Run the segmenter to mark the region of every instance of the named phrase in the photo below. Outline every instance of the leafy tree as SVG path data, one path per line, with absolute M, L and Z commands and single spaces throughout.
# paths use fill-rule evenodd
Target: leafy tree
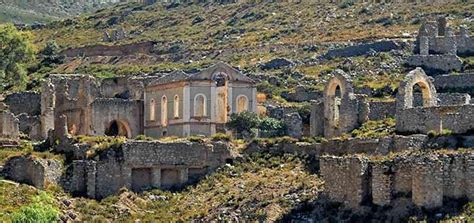
M 60 52 L 59 47 L 55 41 L 51 40 L 52 41 L 48 41 L 45 47 L 40 53 L 40 54 L 42 58 L 41 64 L 45 66 L 50 66 L 63 63 L 64 59 L 64 57 L 59 54 Z
M 20 88 L 25 86 L 27 77 L 26 65 L 34 60 L 34 48 L 30 41 L 31 37 L 30 33 L 19 31 L 11 24 L 7 24 L 3 25 L 0 25 L 0 90 L 7 88 L 15 87 Z

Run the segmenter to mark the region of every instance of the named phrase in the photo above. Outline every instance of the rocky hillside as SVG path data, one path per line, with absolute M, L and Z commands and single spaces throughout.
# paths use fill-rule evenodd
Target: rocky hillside
M 96 13 L 52 23 L 42 29 L 34 31 L 35 41 L 39 48 L 43 47 L 47 41 L 55 40 L 62 50 L 71 55 L 62 65 L 46 72 L 67 73 L 87 73 L 102 77 L 108 77 L 118 75 L 135 75 L 145 73 L 164 73 L 179 69 L 190 71 L 204 67 L 219 61 L 223 61 L 239 68 L 256 79 L 261 80 L 260 90 L 292 101 L 290 96 L 299 85 L 312 90 L 321 90 L 327 73 L 336 68 L 342 68 L 353 76 L 358 86 L 384 90 L 376 95 L 390 95 L 407 69 L 402 66 L 406 57 L 411 51 L 412 42 L 423 19 L 440 15 L 449 15 L 449 20 L 453 25 L 466 24 L 474 31 L 474 4 L 468 1 L 438 5 L 424 3 L 412 4 L 328 3 L 317 3 L 313 1 L 272 3 L 267 1 L 257 2 L 243 2 L 228 4 L 206 3 L 193 4 L 159 3 L 153 5 L 127 4 L 101 10 Z M 381 53 L 367 53 L 357 56 L 342 58 L 324 58 L 325 53 L 332 49 L 387 39 L 391 41 L 387 45 L 396 45 L 393 50 Z M 116 56 L 117 49 L 124 50 L 122 54 Z M 45 72 L 34 76 L 41 78 Z M 99 45 L 107 48 L 94 48 Z M 280 59 L 269 63 L 273 59 Z
M 99 8 L 108 6 L 120 2 L 119 0 L 101 0 L 97 1 L 89 0 L 74 1 L 58 0 L 47 1 L 13 0 L 0 0 L 0 23 L 4 22 L 23 23 L 29 24 L 36 23 L 42 23 L 57 19 L 74 16 L 78 15 L 85 12 L 91 12 L 96 10 Z

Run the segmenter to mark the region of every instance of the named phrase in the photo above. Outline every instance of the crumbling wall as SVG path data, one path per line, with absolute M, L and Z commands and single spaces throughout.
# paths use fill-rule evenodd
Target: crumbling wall
M 396 102 L 394 101 L 371 101 L 373 102 L 369 102 L 369 115 L 368 119 L 371 120 L 382 120 L 387 118 L 391 118 L 395 117 L 396 111 Z
M 14 114 L 8 111 L 0 111 L 0 138 L 17 139 L 19 138 L 19 133 L 20 135 L 19 128 L 19 121 L 14 115 Z
M 461 105 L 470 104 L 471 98 L 472 97 L 468 94 L 464 93 L 438 93 L 438 99 L 439 103 L 437 103 L 441 106 L 457 105 Z
M 91 116 L 92 122 L 91 134 L 96 135 L 105 135 L 108 128 L 110 128 L 112 122 L 115 121 L 120 122 L 120 125 L 124 125 L 126 130 L 126 137 L 133 138 L 143 133 L 143 105 L 142 101 L 121 99 L 98 99 L 93 102 L 91 106 L 92 108 Z
M 354 155 L 345 157 L 323 156 L 320 161 L 320 170 L 325 183 L 325 191 L 331 200 L 344 203 L 351 208 L 357 209 L 364 205 L 361 201 L 370 201 L 375 205 L 391 207 L 397 199 L 410 198 L 414 205 L 428 209 L 433 209 L 441 207 L 446 199 L 464 199 L 473 200 L 472 192 L 474 157 L 472 150 L 464 152 L 438 152 L 421 154 L 417 153 L 409 154 L 401 154 L 392 158 L 384 157 L 368 161 L 368 158 Z M 361 177 L 367 169 L 369 173 L 365 179 Z M 361 191 L 368 191 L 371 193 L 361 193 Z M 368 163 L 362 166 L 361 163 Z
M 29 136 L 30 139 L 35 140 L 40 140 L 42 139 L 41 130 L 41 124 L 40 117 L 38 116 L 30 116 L 25 113 L 23 113 L 17 116 L 17 117 L 19 121 L 19 131 Z
M 13 114 L 18 115 L 24 113 L 29 114 L 27 115 L 33 116 L 40 115 L 41 111 L 41 107 L 40 102 L 41 102 L 41 98 L 40 94 L 33 92 L 23 92 L 19 93 L 16 93 L 10 94 L 6 96 L 3 102 L 7 105 L 8 105 L 9 109 Z
M 9 159 L 6 163 L 2 172 L 2 174 L 5 178 L 13 180 L 18 182 L 32 185 L 38 188 L 43 188 L 49 183 L 58 183 L 60 179 L 62 172 L 62 165 L 60 161 L 49 159 L 44 159 L 36 158 L 32 156 L 17 156 Z
M 321 175 L 325 181 L 325 192 L 329 198 L 333 201 L 344 203 L 346 205 L 351 208 L 357 209 L 367 199 L 369 192 L 368 180 L 369 172 L 368 159 L 366 158 L 354 156 L 350 157 L 345 157 L 323 156 L 320 160 L 320 171 Z
M 427 71 L 428 73 L 433 74 L 442 74 L 449 73 L 454 71 L 461 72 L 463 67 L 462 60 L 458 56 L 454 55 L 446 54 L 440 55 L 413 55 L 409 57 L 406 62 L 409 67 L 420 67 Z
M 143 100 L 144 89 L 144 85 L 143 81 L 137 78 L 125 77 L 115 77 L 113 78 L 109 78 L 102 80 L 100 88 L 101 93 L 101 97 L 106 98 L 116 98 L 136 100 Z
M 84 194 L 92 198 L 103 198 L 116 193 L 122 188 L 127 188 L 138 192 L 145 189 L 154 188 L 160 188 L 165 189 L 176 186 L 180 186 L 188 182 L 189 179 L 195 180 L 199 177 L 225 163 L 227 159 L 231 158 L 230 151 L 228 145 L 223 143 L 218 142 L 210 144 L 186 142 L 174 142 L 168 143 L 137 141 L 129 141 L 118 148 L 113 148 L 103 151 L 91 160 L 86 160 L 74 161 L 69 168 L 66 182 L 68 182 L 66 189 L 71 193 Z
M 440 132 L 444 129 L 450 130 L 456 134 L 461 134 L 466 133 L 474 129 L 474 121 L 474 105 L 470 104 L 469 105 L 455 106 L 446 106 L 422 108 L 414 108 L 406 109 L 397 114 L 397 121 L 396 126 L 397 132 L 406 133 L 421 133 L 426 134 L 431 131 Z
M 435 77 L 434 78 L 434 83 L 436 87 L 437 90 L 441 92 L 451 92 L 468 93 L 472 95 L 474 95 L 474 87 L 472 83 L 474 83 L 474 73 L 462 73 L 464 74 L 448 75 L 439 75 Z

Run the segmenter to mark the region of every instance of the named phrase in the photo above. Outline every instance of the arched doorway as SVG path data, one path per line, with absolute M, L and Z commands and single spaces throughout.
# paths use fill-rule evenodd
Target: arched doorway
M 131 137 L 130 129 L 128 125 L 125 122 L 117 120 L 113 120 L 108 126 L 105 131 L 105 135 L 110 136 L 121 136 L 129 138 Z

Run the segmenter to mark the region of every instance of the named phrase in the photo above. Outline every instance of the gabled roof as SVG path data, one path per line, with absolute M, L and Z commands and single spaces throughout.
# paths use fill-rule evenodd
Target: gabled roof
M 243 82 L 251 83 L 255 83 L 252 79 L 244 75 L 239 71 L 231 66 L 223 62 L 218 62 L 218 63 L 204 70 L 197 73 L 191 75 L 188 79 L 189 80 L 212 80 L 214 75 L 218 73 L 223 73 L 227 74 L 230 82 L 236 81 Z
M 189 75 L 182 71 L 173 71 L 173 72 L 166 74 L 162 77 L 157 79 L 157 80 L 151 82 L 149 85 L 165 84 L 168 83 L 176 82 L 185 80 L 189 78 Z
M 193 81 L 208 80 L 212 80 L 214 76 L 219 73 L 224 73 L 228 76 L 228 81 L 233 82 L 244 82 L 254 84 L 255 82 L 250 78 L 244 75 L 239 71 L 231 66 L 222 62 L 215 64 L 199 72 L 192 74 L 188 74 L 182 71 L 175 71 L 168 74 L 154 81 L 149 84 L 150 86 L 163 84 L 181 81 Z

